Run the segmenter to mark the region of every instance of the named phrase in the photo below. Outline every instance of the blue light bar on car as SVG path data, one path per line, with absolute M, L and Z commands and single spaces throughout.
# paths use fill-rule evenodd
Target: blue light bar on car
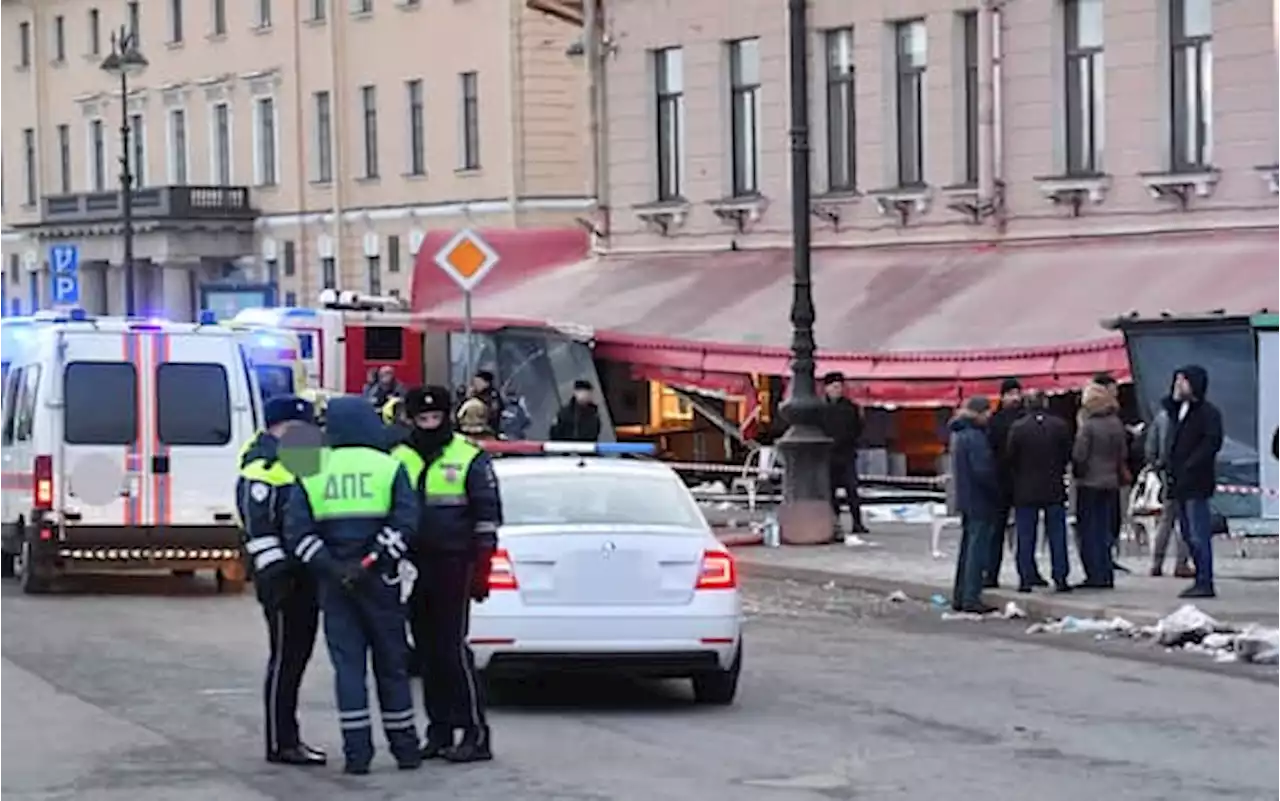
M 636 442 L 602 443 L 562 441 L 525 441 L 486 440 L 476 443 L 487 452 L 496 454 L 531 455 L 654 455 L 657 447 L 651 443 Z

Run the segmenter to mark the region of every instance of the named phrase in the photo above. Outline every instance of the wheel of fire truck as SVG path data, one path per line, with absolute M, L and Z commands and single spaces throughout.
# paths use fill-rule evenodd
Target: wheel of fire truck
M 237 594 L 244 590 L 246 582 L 246 576 L 243 564 L 237 560 L 225 564 L 217 570 L 215 576 L 218 593 Z
M 0 577 L 7 578 L 13 578 L 17 576 L 17 563 L 19 558 L 20 544 L 25 524 L 20 517 L 16 523 L 4 524 L 3 529 L 0 533 Z
M 29 595 L 48 593 L 51 583 L 50 578 L 47 574 L 49 566 L 40 563 L 33 553 L 32 532 L 28 531 L 21 541 L 21 551 L 16 561 L 15 570 L 18 576 L 20 587 L 23 593 Z

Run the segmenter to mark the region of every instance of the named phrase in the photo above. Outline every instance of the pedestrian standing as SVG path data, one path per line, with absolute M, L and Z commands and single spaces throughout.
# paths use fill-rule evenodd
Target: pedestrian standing
M 430 386 L 410 391 L 405 406 L 413 427 L 408 442 L 392 454 L 403 463 L 421 501 L 420 538 L 413 554 L 423 579 L 411 601 L 411 624 L 424 678 L 424 702 L 429 720 L 426 739 L 420 755 L 425 759 L 440 757 L 452 762 L 469 762 L 492 759 L 491 737 L 486 715 L 484 685 L 476 673 L 473 654 L 467 640 L 471 601 L 482 602 L 488 598 L 491 566 L 502 516 L 498 485 L 489 456 L 467 438 L 454 433 L 449 416 L 449 392 L 444 386 Z
M 1209 379 L 1206 369 L 1197 365 L 1187 365 L 1174 373 L 1173 400 L 1177 403 L 1168 459 L 1169 495 L 1180 504 L 1179 519 L 1183 537 L 1187 540 L 1195 570 L 1194 584 L 1179 595 L 1183 598 L 1210 598 L 1216 595 L 1214 583 L 1210 500 L 1216 489 L 1216 458 L 1223 445 L 1223 426 L 1220 412 L 1207 398 Z
M 602 425 L 599 409 L 594 399 L 592 382 L 584 379 L 574 381 L 572 397 L 559 411 L 548 436 L 553 440 L 583 442 L 597 442 L 600 436 Z
M 1019 379 L 1010 376 L 1001 383 L 999 405 L 991 416 L 987 431 L 996 463 L 1000 490 L 1000 503 L 996 515 L 997 529 L 996 534 L 989 542 L 983 584 L 987 588 L 998 588 L 1007 534 L 1009 517 L 1013 507 L 1013 493 L 1012 478 L 1006 453 L 1009 432 L 1013 424 L 1022 414 L 1022 388 Z
M 1066 475 L 1071 462 L 1072 438 L 1068 424 L 1048 411 L 1045 395 L 1038 391 L 1030 391 L 1023 398 L 1025 413 L 1010 429 L 1005 455 L 1013 484 L 1012 493 L 1015 520 L 1019 592 L 1030 592 L 1034 586 L 1048 586 L 1037 568 L 1035 557 L 1037 532 L 1042 516 L 1050 551 L 1052 577 L 1056 591 L 1070 592 L 1066 524 Z
M 1169 494 L 1168 462 L 1174 423 L 1180 404 L 1175 400 L 1172 388 L 1170 394 L 1160 400 L 1158 408 L 1146 433 L 1145 448 L 1146 462 L 1160 483 L 1160 498 L 1161 504 L 1152 551 L 1152 563 L 1149 575 L 1156 577 L 1163 575 L 1163 566 L 1171 538 L 1175 544 L 1174 576 L 1182 578 L 1193 578 L 1195 574 L 1190 565 L 1190 553 L 1186 538 L 1179 532 L 1178 537 L 1173 536 L 1181 511 L 1181 503 Z
M 1099 384 L 1091 383 L 1083 390 L 1079 422 L 1072 454 L 1077 500 L 1077 524 L 1080 554 L 1086 577 L 1080 587 L 1106 589 L 1114 587 L 1114 568 L 1111 550 L 1117 516 L 1115 506 L 1119 501 L 1119 489 L 1126 466 L 1126 433 L 1118 415 L 1118 403 L 1110 392 Z
M 863 416 L 860 407 L 845 395 L 845 376 L 839 372 L 829 372 L 823 378 L 825 401 L 823 421 L 825 432 L 833 441 L 829 456 L 831 502 L 835 523 L 835 534 L 837 542 L 843 539 L 840 521 L 841 507 L 837 491 L 843 489 L 850 512 L 852 533 L 868 533 L 861 516 L 858 471 L 858 449 L 863 430 Z
M 298 561 L 288 555 L 281 538 L 286 505 L 295 488 L 295 477 L 279 460 L 280 437 L 293 426 L 314 424 L 315 410 L 312 404 L 295 396 L 275 396 L 264 405 L 265 428 L 241 449 L 237 497 L 237 509 L 242 527 L 243 544 L 255 590 L 267 624 L 269 655 L 263 694 L 267 762 L 296 765 L 325 765 L 325 752 L 301 741 L 296 711 L 300 685 L 314 647 L 319 621 L 319 609 L 314 581 Z
M 967 401 L 950 424 L 950 448 L 956 505 L 961 516 L 962 534 L 956 569 L 952 606 L 954 610 L 984 614 L 995 609 L 983 602 L 981 596 L 991 539 L 995 536 L 1001 500 L 997 468 L 986 429 L 990 418 L 990 403 L 986 397 L 976 396 Z
M 368 774 L 374 752 L 366 673 L 371 654 L 383 728 L 393 757 L 400 769 L 415 769 L 421 764 L 407 664 L 406 618 L 402 585 L 413 580 L 405 558 L 417 524 L 418 503 L 400 462 L 383 451 L 387 437 L 375 409 L 359 397 L 341 397 L 330 400 L 327 407 L 327 446 L 321 454 L 319 472 L 301 478 L 288 504 L 285 527 L 286 546 L 317 578 L 327 644 L 333 667 L 346 774 Z

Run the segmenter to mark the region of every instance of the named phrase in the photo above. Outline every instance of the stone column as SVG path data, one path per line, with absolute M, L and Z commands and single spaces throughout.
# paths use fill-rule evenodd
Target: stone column
M 156 300 L 157 306 L 165 310 L 167 318 L 171 320 L 193 321 L 196 317 L 198 300 L 197 292 L 194 288 L 199 279 L 201 264 L 198 260 L 189 262 L 169 262 L 156 270 L 157 274 Z

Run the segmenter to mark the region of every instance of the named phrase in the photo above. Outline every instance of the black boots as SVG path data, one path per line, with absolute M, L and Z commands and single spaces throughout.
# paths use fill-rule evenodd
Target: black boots
M 283 748 L 267 755 L 267 761 L 274 764 L 281 764 L 303 766 L 324 766 L 327 762 L 327 757 L 322 750 L 301 743 L 296 746 Z
M 439 755 L 448 761 L 455 763 L 465 763 L 491 760 L 493 757 L 488 726 L 466 730 L 460 742 L 456 745 L 452 745 L 443 749 Z

